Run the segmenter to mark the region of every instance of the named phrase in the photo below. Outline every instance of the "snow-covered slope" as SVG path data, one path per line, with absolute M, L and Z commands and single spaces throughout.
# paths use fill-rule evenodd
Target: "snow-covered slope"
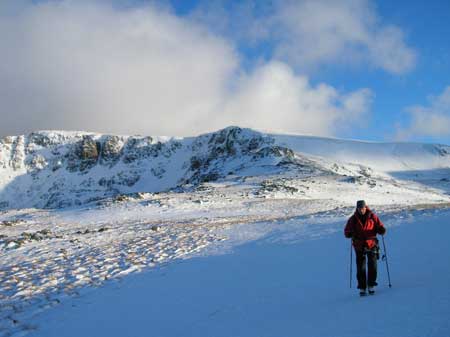
M 0 207 L 7 208 L 40 207 L 60 207 L 78 205 L 110 196 L 140 192 L 159 192 L 191 183 L 214 180 L 235 170 L 240 170 L 248 167 L 255 170 L 264 165 L 275 165 L 293 155 L 286 149 L 282 149 L 273 145 L 273 139 L 249 130 L 243 130 L 236 128 L 228 128 L 218 132 L 197 137 L 180 139 L 164 137 L 117 136 L 72 132 L 55 132 L 43 131 L 33 133 L 27 136 L 7 137 L 0 141 Z
M 355 295 L 343 294 L 332 298 L 323 294 L 328 290 L 340 291 L 340 277 L 346 278 L 349 274 L 336 275 L 343 269 L 329 259 L 343 244 L 348 254 L 348 246 L 342 235 L 342 226 L 353 212 L 356 199 L 365 199 L 386 224 L 402 255 L 393 256 L 393 265 L 411 259 L 411 244 L 416 235 L 436 237 L 436 232 L 447 233 L 438 224 L 445 225 L 450 199 L 449 148 L 442 145 L 369 143 L 331 139 L 261 133 L 251 130 L 231 127 L 220 131 L 191 138 L 111 136 L 78 132 L 40 132 L 25 136 L 3 138 L 0 147 L 0 198 L 4 208 L 0 213 L 0 336 L 22 336 L 36 331 L 37 336 L 59 334 L 58 329 L 40 330 L 43 312 L 54 306 L 69 305 L 71 298 L 139 272 L 171 265 L 199 254 L 224 253 L 240 244 L 264 237 L 264 243 L 307 242 L 314 249 L 301 252 L 303 245 L 279 256 L 280 261 L 298 258 L 299 267 L 294 274 L 276 262 L 267 270 L 267 245 L 254 252 L 251 267 L 262 266 L 261 271 L 244 265 L 239 272 L 247 271 L 258 278 L 277 275 L 273 268 L 276 264 L 284 278 L 292 278 L 292 284 L 276 289 L 267 284 L 254 291 L 259 300 L 243 299 L 244 310 L 234 310 L 231 303 L 217 299 L 200 303 L 196 308 L 186 307 L 192 315 L 188 316 L 175 312 L 169 320 L 179 322 L 186 318 L 186 326 L 202 320 L 205 312 L 208 317 L 221 317 L 222 321 L 216 325 L 203 320 L 213 336 L 217 326 L 241 329 L 244 323 L 230 324 L 249 317 L 248 312 L 255 313 L 254 319 L 260 321 L 260 315 L 284 321 L 279 307 L 289 305 L 291 296 L 284 291 L 299 292 L 299 299 L 308 302 L 321 299 L 317 306 L 293 307 L 285 335 L 292 335 L 298 314 L 316 322 L 323 318 L 322 307 L 329 306 L 335 313 L 341 304 L 348 310 L 359 312 L 359 307 L 341 298 Z M 441 317 L 448 317 L 448 295 L 443 305 L 427 319 L 425 329 L 411 330 L 418 336 L 430 330 L 434 321 L 438 332 L 449 332 Z M 422 218 L 414 231 L 404 230 L 410 237 L 395 238 L 393 225 L 415 223 L 418 215 Z M 431 260 L 448 255 L 448 244 L 428 245 Z M 437 295 L 433 288 L 423 287 L 418 302 L 409 301 L 407 305 L 428 307 L 427 294 Z M 443 288 L 449 271 L 437 263 L 430 265 L 436 270 L 418 275 L 427 281 L 426 275 L 446 273 L 438 286 Z M 235 272 L 224 272 L 232 277 L 230 292 L 245 283 Z M 163 336 L 176 335 L 176 330 L 165 334 L 156 309 L 153 324 Z M 186 272 L 170 280 L 171 286 L 183 289 Z M 151 299 L 158 309 L 165 305 L 168 313 L 172 302 L 165 303 L 166 296 Z M 200 296 L 204 290 L 216 297 L 218 287 L 213 283 L 193 294 Z M 218 273 L 216 269 L 206 268 L 195 276 L 204 277 Z M 345 327 L 340 327 L 340 336 L 357 336 Z M 332 235 L 333 244 L 311 240 Z M 144 280 L 160 294 L 162 284 Z M 401 302 L 412 293 L 407 291 L 396 295 Z M 118 320 L 113 331 L 129 328 Z M 268 311 L 258 312 L 259 303 L 266 303 Z M 276 336 L 281 324 L 274 324 L 271 335 Z M 333 335 L 326 325 L 320 336 Z M 318 265 L 304 260 L 302 256 L 310 256 Z M 377 308 L 383 308 L 386 302 L 380 297 Z M 331 319 L 328 327 L 340 323 L 339 319 Z M 108 320 L 108 313 L 92 317 Z M 251 336 L 250 330 L 242 329 L 242 335 Z M 200 329 L 192 328 L 192 335 L 199 335 Z M 240 335 L 224 329 L 224 335 Z M 412 309 L 417 318 L 423 311 Z M 400 306 L 391 312 L 405 312 Z M 288 302 L 278 303 L 275 299 L 283 298 Z M 407 267 L 403 275 L 415 269 Z M 169 299 L 177 302 L 180 297 L 175 296 Z M 58 319 L 64 324 L 70 318 Z M 305 335 L 314 335 L 310 328 Z M 335 271 L 329 278 L 324 274 Z M 74 328 L 75 335 L 83 332 Z M 408 321 L 405 313 L 402 324 Z
M 375 186 L 380 179 L 391 182 L 395 178 L 402 180 L 414 180 L 426 186 L 439 187 L 446 191 L 450 176 L 450 147 L 445 145 L 402 143 L 373 143 L 291 135 L 276 135 L 235 127 L 229 127 L 219 131 L 190 138 L 123 136 L 106 135 L 78 132 L 41 131 L 26 135 L 4 138 L 0 140 L 0 209 L 32 207 L 45 208 L 58 208 L 83 204 L 123 194 L 131 194 L 141 192 L 158 192 L 178 189 L 185 190 L 205 182 L 229 180 L 246 177 L 268 177 L 274 174 L 292 176 L 292 172 L 298 173 L 296 179 L 328 175 L 334 175 L 336 184 L 346 178 L 350 182 Z M 313 191 L 321 191 L 315 188 L 305 194 L 315 198 Z
M 440 169 L 450 167 L 450 146 L 439 144 L 427 144 L 402 142 L 394 143 L 370 142 L 358 141 L 301 136 L 283 135 L 273 135 L 277 143 L 284 145 L 296 152 L 322 157 L 342 163 L 357 163 L 368 166 L 375 170 L 384 172 L 407 171 L 418 171 Z
M 450 264 L 441 262 L 450 259 L 450 251 L 446 239 L 450 233 L 449 226 L 441 220 L 450 214 L 442 211 L 436 214 L 413 212 L 407 221 L 399 216 L 382 218 L 390 227 L 386 236 L 391 280 L 393 287 L 389 289 L 385 262 L 380 260 L 377 292 L 373 297 L 360 298 L 356 288 L 349 289 L 349 242 L 343 238 L 341 219 L 329 218 L 328 230 L 314 231 L 314 227 L 300 226 L 293 228 L 280 223 L 277 228 L 278 232 L 238 248 L 232 254 L 193 259 L 180 264 L 173 264 L 162 270 L 131 276 L 120 283 L 112 283 L 100 290 L 86 292 L 79 297 L 48 311 L 38 320 L 30 320 L 37 328 L 29 335 L 35 337 L 68 336 L 132 336 L 153 335 L 167 337 L 183 336 L 252 337 L 260 336 L 275 337 L 305 336 L 310 337 L 440 337 L 449 336 L 450 293 L 447 288 L 450 281 Z M 281 238 L 284 233 L 291 239 L 288 244 Z M 412 255 L 412 247 L 420 247 L 420 252 Z M 258 226 L 251 226 L 255 232 L 262 229 Z M 244 231 L 238 227 L 233 232 Z

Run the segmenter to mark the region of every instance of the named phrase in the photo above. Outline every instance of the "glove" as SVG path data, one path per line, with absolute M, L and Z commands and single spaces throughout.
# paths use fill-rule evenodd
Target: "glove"
M 386 229 L 385 228 L 380 226 L 377 231 L 379 233 L 377 234 L 384 235 L 386 233 Z

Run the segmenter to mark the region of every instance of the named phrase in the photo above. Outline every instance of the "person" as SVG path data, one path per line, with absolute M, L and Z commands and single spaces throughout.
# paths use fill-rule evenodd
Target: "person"
M 377 234 L 384 235 L 386 231 L 385 227 L 376 214 L 371 211 L 367 206 L 365 200 L 359 200 L 356 205 L 356 209 L 354 213 L 348 220 L 344 230 L 344 234 L 346 238 L 351 238 L 356 255 L 356 259 L 358 288 L 361 296 L 367 295 L 366 288 L 370 295 L 374 294 L 374 288 L 377 284 L 377 260 L 379 257 L 379 248 Z M 366 256 L 367 258 L 367 266 L 368 272 L 366 276 Z

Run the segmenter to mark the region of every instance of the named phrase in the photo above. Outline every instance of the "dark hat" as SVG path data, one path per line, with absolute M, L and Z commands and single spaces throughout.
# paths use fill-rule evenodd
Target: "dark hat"
M 366 206 L 366 202 L 363 200 L 358 200 L 356 206 L 358 208 L 364 208 Z

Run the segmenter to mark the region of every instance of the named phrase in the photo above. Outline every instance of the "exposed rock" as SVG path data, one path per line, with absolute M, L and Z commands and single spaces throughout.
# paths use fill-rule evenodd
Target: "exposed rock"
M 210 182 L 218 180 L 221 176 L 218 172 L 210 172 L 206 174 L 201 176 L 200 181 L 201 182 Z
M 24 149 L 25 141 L 24 136 L 16 136 L 14 140 L 11 151 L 11 157 L 9 165 L 15 170 L 19 170 L 22 166 L 24 159 L 25 153 Z
M 18 248 L 28 242 L 36 241 L 40 241 L 45 239 L 60 238 L 63 236 L 56 235 L 49 230 L 48 229 L 44 229 L 39 231 L 31 233 L 29 232 L 25 232 L 21 233 L 18 237 L 14 238 L 9 238 L 5 241 L 4 246 L 7 249 L 14 249 Z
M 7 136 L 2 139 L 1 140 L 2 143 L 5 144 L 12 144 L 14 141 L 14 137 L 10 136 Z
M 83 172 L 93 167 L 97 162 L 99 157 L 100 147 L 101 147 L 100 143 L 95 141 L 90 135 L 83 135 L 81 140 L 72 145 L 72 146 L 68 153 L 65 157 L 68 159 L 67 165 L 67 169 L 72 172 L 79 170 L 79 171 Z
M 48 164 L 46 160 L 42 155 L 38 154 L 34 154 L 31 158 L 31 159 L 27 164 L 28 169 L 30 172 L 35 173 L 45 168 Z
M 190 170 L 194 171 L 201 168 L 204 165 L 201 159 L 196 157 L 197 156 L 193 156 L 190 160 L 191 165 L 190 166 Z
M 80 234 L 78 235 L 85 234 L 89 234 L 95 232 L 90 230 L 91 229 L 86 229 L 83 231 L 79 230 L 74 234 Z
M 242 129 L 238 127 L 229 127 L 222 130 L 181 141 L 170 139 L 159 141 L 153 137 L 101 135 L 72 132 L 35 132 L 25 138 L 28 155 L 24 152 L 23 136 L 3 139 L 0 148 L 0 166 L 19 168 L 25 163 L 27 170 L 33 179 L 11 175 L 10 196 L 3 193 L 0 208 L 20 207 L 56 208 L 80 205 L 101 200 L 108 202 L 116 195 L 130 195 L 142 189 L 143 185 L 138 183 L 142 178 L 147 182 L 148 192 L 154 192 L 170 190 L 174 191 L 195 186 L 204 182 L 218 181 L 232 173 L 236 177 L 247 174 L 256 166 L 272 167 L 272 172 L 286 170 L 285 164 L 294 164 L 297 170 L 302 165 L 299 161 L 299 155 L 295 155 L 290 149 L 274 145 L 274 138 L 249 129 Z M 63 167 L 69 172 L 57 172 Z M 17 180 L 17 193 L 13 189 Z M 156 179 L 162 181 L 152 185 Z M 174 171 L 179 166 L 182 170 Z M 179 151 L 181 155 L 174 157 Z
M 259 150 L 254 154 L 254 158 L 257 159 L 267 157 L 269 156 L 280 157 L 284 158 L 287 161 L 293 161 L 295 157 L 294 152 L 290 149 L 285 147 L 277 146 L 266 146 L 268 147 L 264 147 Z
M 21 235 L 21 238 L 31 241 L 40 241 L 44 239 L 48 239 L 56 237 L 55 236 L 51 231 L 47 229 L 44 229 L 39 231 L 31 233 L 27 232 L 23 232 Z
M 160 142 L 153 144 L 152 141 L 153 141 L 152 137 L 145 137 L 141 139 L 133 138 L 129 138 L 125 146 L 125 150 L 123 160 L 125 163 L 129 163 L 151 157 L 157 157 L 161 155 L 167 158 L 171 155 L 172 150 L 164 144 Z
M 83 135 L 83 138 L 81 142 L 78 154 L 80 159 L 83 160 L 91 160 L 95 161 L 98 159 L 99 153 L 99 145 L 92 137 L 87 135 Z
M 123 145 L 123 143 L 119 137 L 117 136 L 107 136 L 105 141 L 101 149 L 101 163 L 104 164 L 114 165 L 120 158 Z
M 373 175 L 373 170 L 371 168 L 362 166 L 360 168 L 360 174 L 366 177 L 371 177 L 372 173 Z
M 51 139 L 46 135 L 41 133 L 35 132 L 34 132 L 29 135 L 29 144 L 34 144 L 41 147 L 48 147 L 52 145 L 55 145 Z
M 230 172 L 238 171 L 244 167 L 248 163 L 253 162 L 265 157 L 282 157 L 279 161 L 284 163 L 289 162 L 294 159 L 294 153 L 289 149 L 271 145 L 275 141 L 271 138 L 250 130 L 242 129 L 238 127 L 230 127 L 211 134 L 208 139 L 205 135 L 198 137 L 192 146 L 194 154 L 190 160 L 189 172 L 191 172 L 191 176 L 186 179 L 183 183 L 194 184 L 211 181 L 215 181 L 225 176 Z M 240 162 L 235 170 L 224 172 L 223 167 L 226 163 L 235 159 L 239 159 L 236 163 Z
M 98 181 L 98 185 L 105 187 L 107 187 L 110 189 L 114 187 L 115 186 L 127 186 L 131 187 L 132 186 L 140 179 L 140 175 L 135 171 L 122 171 L 118 173 L 118 174 L 108 178 L 104 177 L 103 177 Z
M 114 199 L 115 202 L 120 202 L 129 201 L 132 199 L 127 195 L 117 195 Z
M 287 185 L 283 180 L 275 181 L 267 180 L 262 182 L 261 186 L 261 190 L 264 192 L 284 192 L 295 193 L 299 191 L 298 188 L 291 186 Z
M 1 225 L 6 226 L 12 226 L 18 224 L 25 222 L 24 221 L 20 219 L 16 219 L 12 220 L 7 220 L 0 222 Z

